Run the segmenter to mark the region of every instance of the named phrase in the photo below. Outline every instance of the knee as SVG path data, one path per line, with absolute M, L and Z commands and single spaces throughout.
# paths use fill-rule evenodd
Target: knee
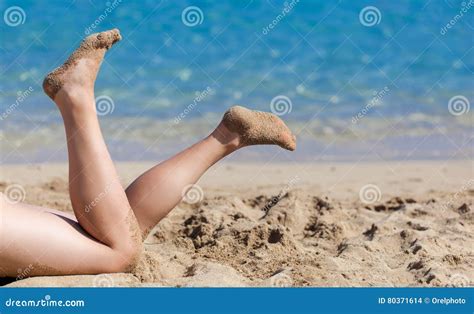
M 128 245 L 123 247 L 119 249 L 114 249 L 114 256 L 113 261 L 110 266 L 110 272 L 131 272 L 138 262 L 142 251 L 142 247 L 141 243 L 137 243 L 133 242 Z

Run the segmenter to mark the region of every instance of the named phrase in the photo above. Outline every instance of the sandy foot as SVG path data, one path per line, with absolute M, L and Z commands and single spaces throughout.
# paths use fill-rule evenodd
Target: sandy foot
M 244 146 L 249 145 L 275 144 L 281 147 L 291 151 L 295 150 L 296 146 L 296 139 L 289 129 L 281 119 L 275 115 L 270 113 L 250 110 L 241 106 L 234 106 L 227 111 L 224 115 L 223 120 L 224 125 L 231 131 L 240 134 Z
M 72 53 L 65 63 L 48 74 L 45 78 L 43 84 L 43 88 L 46 94 L 53 100 L 60 89 L 65 88 L 70 85 L 76 86 L 82 86 L 88 88 L 93 88 L 97 73 L 106 51 L 115 43 L 122 39 L 118 28 L 104 32 L 93 34 L 84 39 L 80 46 Z

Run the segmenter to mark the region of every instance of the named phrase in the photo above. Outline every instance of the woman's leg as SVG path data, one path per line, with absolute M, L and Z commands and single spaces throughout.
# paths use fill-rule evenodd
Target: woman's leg
M 127 197 L 138 221 L 144 238 L 147 233 L 179 203 L 186 187 L 194 183 L 215 163 L 229 154 L 244 146 L 260 144 L 275 144 L 289 150 L 294 150 L 296 145 L 294 137 L 283 121 L 273 114 L 254 111 L 236 105 L 226 112 L 222 121 L 219 125 L 209 136 L 171 158 L 150 169 L 135 180 L 126 190 Z
M 12 204 L 4 196 L 0 194 L 0 277 L 16 277 L 20 279 L 32 276 L 45 275 L 76 274 L 93 274 L 105 272 L 114 272 L 123 271 L 123 258 L 120 253 L 94 239 L 81 228 L 74 216 L 52 210 L 24 204 Z
M 94 86 L 96 77 L 105 53 L 113 44 L 121 39 L 118 29 L 88 36 L 80 46 L 70 57 L 64 65 L 47 76 L 43 85 L 45 91 L 56 103 L 62 115 L 65 126 L 68 150 L 69 164 L 69 189 L 72 206 L 76 217 L 80 225 L 92 236 L 109 247 L 122 253 L 127 258 L 137 253 L 137 243 L 141 243 L 140 232 L 134 215 L 119 179 L 101 133 L 95 105 Z
M 69 164 L 69 187 L 72 206 L 79 225 L 73 220 L 67 219 L 49 211 L 25 205 L 14 205 L 2 200 L 1 214 L 3 218 L 0 247 L 0 266 L 4 275 L 11 275 L 19 267 L 24 267 L 31 264 L 38 266 L 28 275 L 94 273 L 110 271 L 125 271 L 133 264 L 141 248 L 141 236 L 137 222 L 118 177 L 102 137 L 96 113 L 93 88 L 96 76 L 105 52 L 121 37 L 117 29 L 89 36 L 62 66 L 48 75 L 43 83 L 44 91 L 56 102 L 64 121 L 68 146 Z

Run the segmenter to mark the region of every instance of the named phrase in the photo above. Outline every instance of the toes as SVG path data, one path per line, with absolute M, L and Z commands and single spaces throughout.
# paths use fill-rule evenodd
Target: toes
M 100 49 L 98 48 L 103 48 L 108 49 L 117 42 L 121 40 L 122 38 L 118 29 L 113 29 L 111 30 L 95 34 L 93 34 L 86 39 L 86 41 L 91 42 L 94 47 Z
M 296 136 L 292 135 L 291 138 L 292 136 L 292 141 L 290 145 L 290 150 L 293 151 L 296 149 Z
M 296 148 L 296 139 L 294 135 L 289 132 L 284 132 L 280 134 L 279 139 L 280 139 L 279 144 L 281 147 L 291 151 L 294 151 Z
M 115 29 L 104 32 L 98 34 L 97 38 L 107 49 L 120 40 L 121 40 L 121 36 L 119 31 L 118 29 Z
M 117 29 L 113 29 L 105 32 L 103 33 L 106 33 L 108 38 L 112 45 L 121 40 L 122 38 L 119 30 Z

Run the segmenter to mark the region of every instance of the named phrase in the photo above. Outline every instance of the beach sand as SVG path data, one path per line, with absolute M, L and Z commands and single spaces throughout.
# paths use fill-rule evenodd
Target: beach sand
M 294 163 L 251 164 L 226 162 L 216 165 L 198 182 L 197 197 L 181 203 L 153 230 L 145 242 L 142 260 L 132 274 L 104 274 L 93 276 L 59 276 L 28 278 L 14 281 L 6 286 L 307 286 L 465 286 L 474 284 L 474 244 L 474 165 L 472 161 L 393 161 L 395 162 L 298 164 Z M 71 211 L 67 187 L 67 164 L 46 164 L 42 165 L 0 165 L 0 192 L 13 183 L 22 185 L 26 192 L 26 202 L 65 211 Z M 152 165 L 147 163 L 118 163 L 117 167 L 124 185 L 128 184 L 138 175 Z M 375 202 L 366 205 L 362 200 Z

